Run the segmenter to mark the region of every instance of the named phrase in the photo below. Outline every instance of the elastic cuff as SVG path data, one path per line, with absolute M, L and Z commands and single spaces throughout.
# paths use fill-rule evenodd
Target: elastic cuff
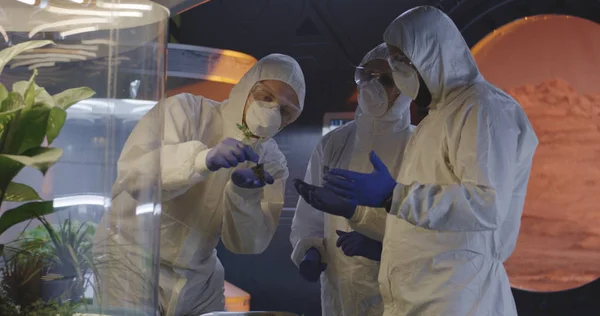
M 208 168 L 206 164 L 206 158 L 211 149 L 209 148 L 198 153 L 195 159 L 194 166 L 195 172 L 200 175 L 204 177 L 208 175 L 211 171 Z
M 294 246 L 291 258 L 297 268 L 304 258 L 307 251 L 311 248 L 315 248 L 319 253 L 321 258 L 321 262 L 327 263 L 326 262 L 325 250 L 323 244 L 323 238 L 318 238 L 312 237 L 310 238 L 302 239 L 297 242 Z
M 237 199 L 241 199 L 243 201 L 251 200 L 254 198 L 261 199 L 263 195 L 263 188 L 257 188 L 253 189 L 247 188 L 243 188 L 236 185 L 230 180 L 226 185 L 226 189 L 229 193 L 233 195 L 233 198 Z

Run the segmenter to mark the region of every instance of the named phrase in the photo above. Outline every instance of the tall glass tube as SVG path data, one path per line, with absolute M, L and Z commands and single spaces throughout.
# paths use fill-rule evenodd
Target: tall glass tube
M 54 308 L 59 312 L 113 315 L 157 315 L 160 209 L 160 158 L 157 153 L 136 157 L 136 146 L 125 145 L 128 138 L 144 144 L 160 144 L 162 131 L 158 117 L 155 132 L 133 131 L 139 119 L 164 98 L 166 71 L 166 46 L 169 11 L 160 5 L 148 0 L 0 0 L 0 67 L 0 147 L 0 242 L 2 251 L 1 266 L 0 314 L 10 314 L 10 308 L 38 310 Z

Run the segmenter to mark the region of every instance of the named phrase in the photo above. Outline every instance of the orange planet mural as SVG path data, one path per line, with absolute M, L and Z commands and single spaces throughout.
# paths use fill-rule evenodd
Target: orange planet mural
M 591 282 L 600 276 L 600 25 L 583 19 L 564 16 L 538 16 L 516 21 L 495 31 L 473 48 L 473 54 L 485 78 L 508 92 L 523 106 L 539 138 L 539 146 L 534 159 L 518 243 L 514 253 L 505 264 L 512 285 L 518 288 L 535 291 L 555 291 L 569 289 Z

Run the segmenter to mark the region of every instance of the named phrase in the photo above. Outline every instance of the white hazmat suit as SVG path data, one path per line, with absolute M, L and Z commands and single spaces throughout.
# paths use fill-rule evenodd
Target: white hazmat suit
M 386 227 L 379 281 L 385 306 L 385 316 L 455 315 L 466 316 L 516 315 L 516 309 L 509 282 L 503 263 L 512 253 L 516 244 L 532 160 L 538 140 L 521 106 L 508 95 L 484 80 L 479 72 L 469 49 L 456 26 L 443 12 L 431 7 L 419 7 L 402 14 L 387 29 L 384 36 L 385 42 L 402 50 L 419 72 L 432 96 L 429 114 L 416 128 L 405 152 Z
M 127 141 L 118 162 L 118 176 L 113 188 L 112 211 L 102 219 L 107 230 L 99 230 L 95 242 L 109 245 L 111 259 L 123 263 L 146 250 L 134 247 L 144 242 L 136 240 L 136 232 L 145 229 L 136 218 L 134 194 L 142 180 L 160 172 L 162 180 L 162 203 L 160 253 L 160 304 L 166 315 L 195 315 L 224 309 L 224 270 L 217 257 L 215 248 L 220 238 L 230 251 L 240 254 L 259 254 L 267 248 L 277 227 L 284 200 L 284 185 L 289 173 L 286 160 L 273 139 L 254 140 L 250 146 L 259 156 L 265 170 L 273 176 L 274 183 L 258 189 L 241 188 L 232 183 L 231 176 L 235 168 L 209 171 L 206 165 L 206 156 L 211 149 L 226 138 L 244 140 L 244 134 L 236 125 L 242 123 L 245 105 L 249 94 L 257 82 L 274 79 L 288 84 L 297 94 L 299 111 L 285 123 L 289 124 L 297 118 L 303 106 L 305 93 L 304 77 L 299 65 L 289 56 L 273 54 L 262 59 L 232 88 L 229 99 L 221 103 L 189 94 L 179 94 L 154 107 L 138 124 Z M 100 269 L 104 305 L 135 306 L 142 300 L 138 277 L 125 269 Z M 159 136 L 153 138 L 148 135 L 160 135 L 161 114 L 164 133 L 161 146 Z M 240 163 L 237 168 L 250 168 L 251 162 Z M 161 167 L 155 164 L 161 154 Z M 104 254 L 98 245 L 99 255 Z
M 354 229 L 375 240 L 382 241 L 385 229 L 386 213 L 384 209 L 375 209 L 359 206 L 350 221 L 343 217 L 330 215 L 315 209 L 300 197 L 293 221 L 290 239 L 293 249 L 292 259 L 296 265 L 300 264 L 307 250 L 313 247 L 318 250 L 323 261 L 328 265 L 321 277 L 321 289 L 322 315 L 343 316 L 359 315 L 380 316 L 384 312 L 377 278 L 379 271 L 379 263 L 363 257 L 348 257 L 335 245 L 338 238 L 336 230 L 348 231 Z M 410 124 L 410 98 L 403 96 L 398 97 L 391 108 L 386 111 L 389 102 L 385 102 L 383 112 L 380 104 L 366 104 L 368 92 L 359 89 L 359 104 L 354 121 L 338 128 L 323 137 L 312 154 L 305 176 L 305 183 L 322 187 L 323 167 L 351 169 L 355 171 L 370 172 L 372 168 L 369 159 L 369 154 L 373 149 L 385 163 L 396 173 L 400 167 L 400 160 L 413 128 Z M 361 66 L 374 59 L 387 59 L 387 50 L 384 43 L 368 53 L 363 60 Z M 376 116 L 370 114 L 380 112 Z M 379 91 L 385 95 L 385 91 Z

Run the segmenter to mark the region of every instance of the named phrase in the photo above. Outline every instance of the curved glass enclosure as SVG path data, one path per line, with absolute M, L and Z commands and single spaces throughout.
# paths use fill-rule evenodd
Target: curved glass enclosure
M 0 315 L 157 315 L 158 286 L 160 195 L 159 154 L 149 154 L 140 161 L 126 161 L 134 167 L 119 170 L 117 163 L 124 145 L 139 119 L 164 98 L 168 10 L 154 2 L 142 0 L 0 0 L 0 249 L 1 253 Z M 138 132 L 135 139 L 148 144 L 160 144 L 161 127 L 158 123 L 154 133 Z

